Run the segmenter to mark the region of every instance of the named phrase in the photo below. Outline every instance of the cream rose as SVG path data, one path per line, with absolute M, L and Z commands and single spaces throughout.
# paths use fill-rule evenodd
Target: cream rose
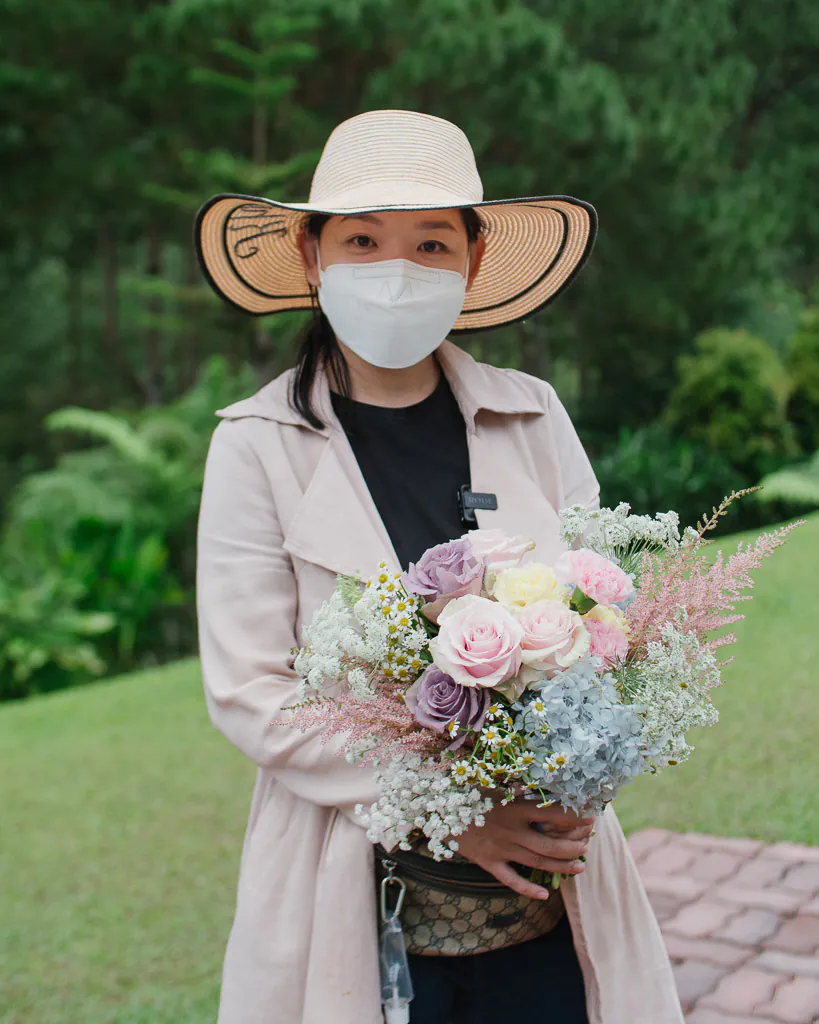
M 521 664 L 520 643 L 523 637 L 523 630 L 516 620 L 504 607 L 493 601 L 474 595 L 466 595 L 449 602 L 438 616 L 439 634 L 428 643 L 435 665 L 457 682 L 466 686 L 494 687 L 517 674 Z
M 493 583 L 492 596 L 506 608 L 516 614 L 529 605 L 545 600 L 553 600 L 568 603 L 570 595 L 569 589 L 559 581 L 553 570 L 543 563 L 531 563 L 525 566 L 505 569 L 497 573 Z
M 525 668 L 521 668 L 517 675 L 509 679 L 493 688 L 496 692 L 501 694 L 511 702 L 517 701 L 528 685 L 526 680 L 522 676 Z
M 562 601 L 544 600 L 525 607 L 516 617 L 524 632 L 521 648 L 523 666 L 519 677 L 528 684 L 545 674 L 548 678 L 575 664 L 590 651 L 590 635 L 579 614 L 569 609 Z

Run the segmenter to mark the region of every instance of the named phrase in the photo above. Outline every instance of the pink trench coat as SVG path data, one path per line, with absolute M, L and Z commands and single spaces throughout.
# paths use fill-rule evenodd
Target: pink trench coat
M 201 652 L 207 705 L 214 724 L 259 767 L 241 863 L 236 912 L 225 958 L 219 1024 L 381 1024 L 372 848 L 354 815 L 354 805 L 373 801 L 377 794 L 370 768 L 348 765 L 333 742 L 323 746 L 315 735 L 271 723 L 297 695 L 291 650 L 319 604 L 331 594 L 336 573 L 368 575 L 382 558 L 398 570 L 395 552 L 332 408 L 325 376 L 316 380 L 315 398 L 325 430 L 310 428 L 287 406 L 288 371 L 251 397 L 220 411 L 208 458 L 199 529 L 198 599 Z M 575 502 L 591 507 L 599 500 L 596 479 L 570 421 L 551 386 L 521 372 L 483 365 L 447 340 L 437 353 L 466 421 L 473 490 L 497 493 L 498 510 L 477 512 L 479 525 L 531 536 L 538 544 L 531 557 L 551 561 L 560 551 L 557 510 Z M 600 819 L 583 875 L 565 884 L 565 901 L 586 986 L 590 1024 L 681 1024 L 682 1016 L 661 935 L 612 807 Z M 548 991 L 543 996 L 542 1024 L 559 1024 L 550 1016 Z

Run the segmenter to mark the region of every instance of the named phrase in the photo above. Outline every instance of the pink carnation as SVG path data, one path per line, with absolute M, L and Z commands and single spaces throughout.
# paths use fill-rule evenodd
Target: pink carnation
M 616 626 L 595 619 L 585 618 L 584 624 L 590 635 L 591 639 L 590 654 L 601 657 L 609 667 L 625 660 L 628 649 L 628 640 L 625 634 Z
M 521 645 L 523 630 L 515 618 L 499 603 L 474 595 L 464 595 L 449 602 L 439 615 L 439 634 L 430 640 L 429 646 L 435 665 L 463 686 L 495 687 L 516 674 L 521 666 Z
M 615 604 L 623 600 L 633 593 L 634 587 L 631 578 L 618 566 L 608 559 L 588 549 L 569 550 L 560 556 L 555 566 L 555 574 L 562 583 L 571 583 L 578 587 L 592 600 L 601 604 Z

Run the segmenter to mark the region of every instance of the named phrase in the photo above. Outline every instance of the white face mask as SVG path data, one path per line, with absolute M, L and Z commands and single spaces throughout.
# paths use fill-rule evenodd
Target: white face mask
M 428 268 L 404 259 L 396 259 L 358 264 L 334 264 L 322 271 L 319 257 L 319 279 L 318 300 L 339 340 L 370 364 L 383 368 L 398 369 L 414 365 L 436 350 L 446 337 L 462 310 L 468 280 L 457 271 Z

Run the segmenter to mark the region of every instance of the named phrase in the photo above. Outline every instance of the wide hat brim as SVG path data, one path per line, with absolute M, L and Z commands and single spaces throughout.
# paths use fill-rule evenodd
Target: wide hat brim
M 481 267 L 466 297 L 464 308 L 453 328 L 453 334 L 483 330 L 519 321 L 542 309 L 566 289 L 588 259 L 596 238 L 597 216 L 591 204 L 565 195 L 478 202 L 441 202 L 419 205 L 398 204 L 334 209 L 309 203 L 291 204 L 240 194 L 219 194 L 208 201 L 196 215 L 195 244 L 202 271 L 215 291 L 232 306 L 256 316 L 314 308 L 297 240 L 308 213 L 336 215 L 393 210 L 427 210 L 475 207 L 485 226 L 486 248 Z

